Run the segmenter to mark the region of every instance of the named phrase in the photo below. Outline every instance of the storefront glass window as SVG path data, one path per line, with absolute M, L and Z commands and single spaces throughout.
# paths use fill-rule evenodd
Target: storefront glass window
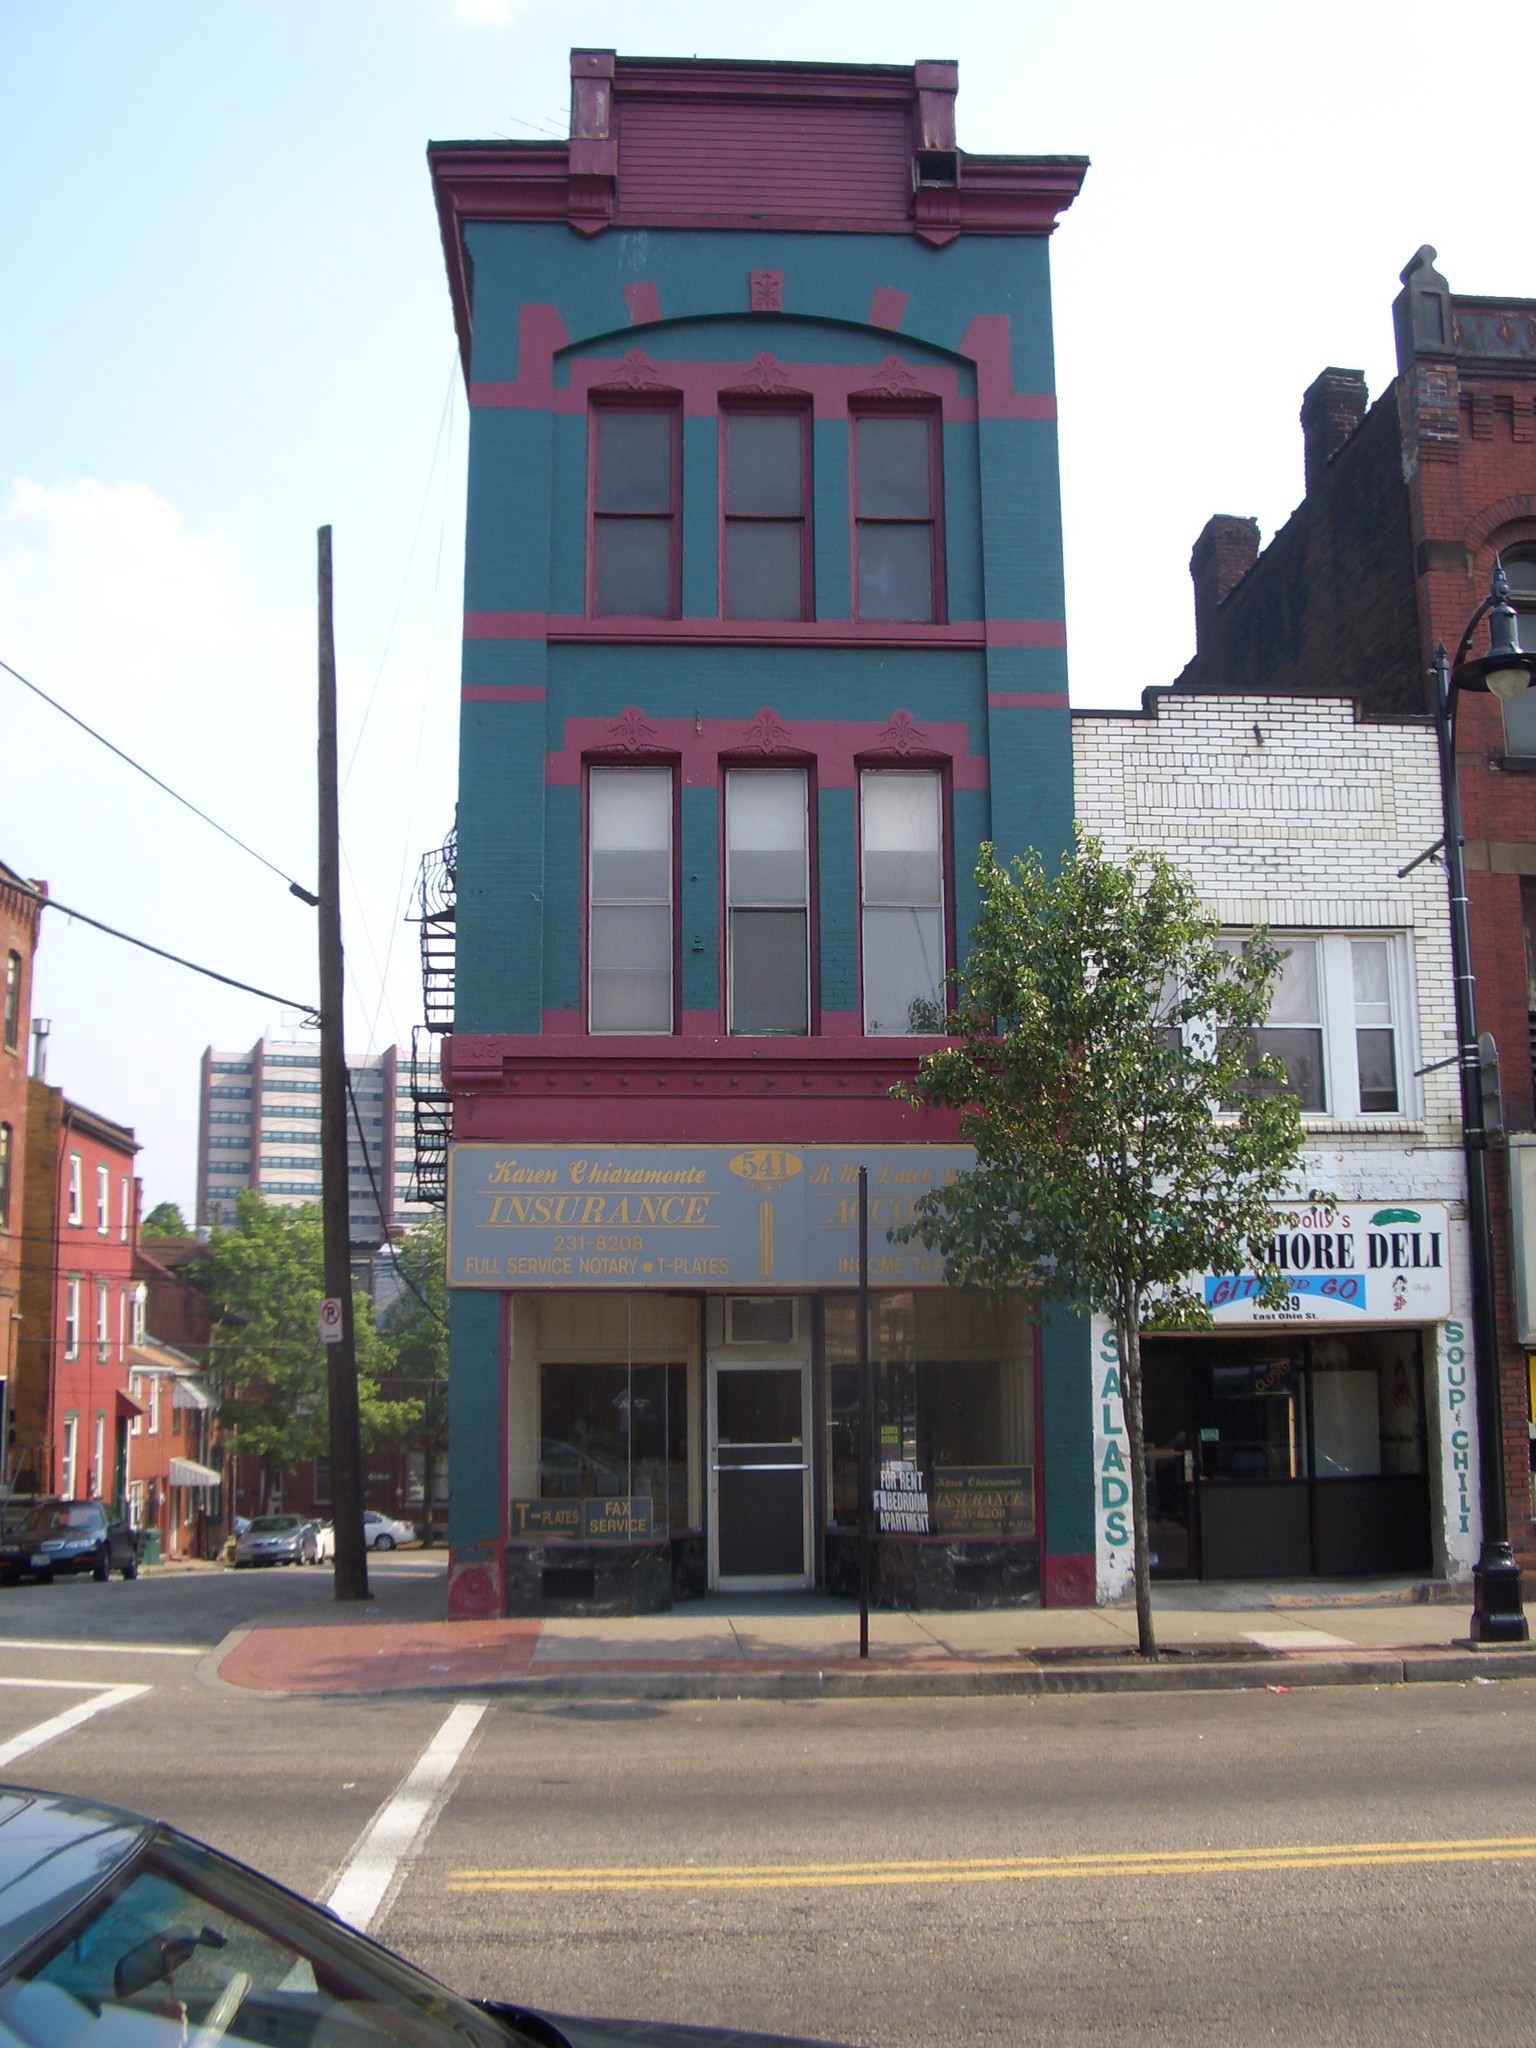
M 872 1294 L 870 1354 L 874 1365 L 876 1457 L 915 1461 L 935 1501 L 943 1490 L 942 1475 L 997 1472 L 996 1493 L 1012 1485 L 1015 1499 L 1031 1500 L 1034 1455 L 1033 1330 L 1019 1302 L 956 1292 Z M 859 1400 L 856 1297 L 837 1297 L 825 1303 L 824 1334 L 828 1400 L 828 1521 L 845 1527 L 857 1524 Z M 1003 1534 L 1033 1533 L 1012 1527 L 1011 1519 Z
M 684 1364 L 601 1364 L 545 1363 L 540 1370 L 540 1494 L 543 1499 L 650 1498 L 652 1525 L 657 1533 L 687 1526 L 686 1371 Z

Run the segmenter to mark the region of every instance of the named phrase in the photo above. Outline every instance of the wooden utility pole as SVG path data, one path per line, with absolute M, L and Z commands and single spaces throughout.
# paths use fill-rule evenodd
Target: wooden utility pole
M 341 931 L 335 662 L 332 595 L 331 528 L 318 530 L 319 689 L 318 700 L 318 851 L 322 1205 L 326 1296 L 340 1303 L 339 1338 L 327 1343 L 332 1504 L 335 1539 L 334 1596 L 338 1601 L 370 1598 L 363 1528 L 363 1482 L 351 1275 L 347 1137 L 348 1093 L 343 1021 L 344 977 Z

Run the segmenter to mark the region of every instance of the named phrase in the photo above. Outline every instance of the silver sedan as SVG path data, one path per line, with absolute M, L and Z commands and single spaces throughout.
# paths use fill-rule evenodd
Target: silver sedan
M 236 1568 L 270 1564 L 313 1564 L 317 1558 L 317 1544 L 314 1525 L 295 1514 L 276 1514 L 254 1517 L 237 1539 L 233 1561 Z

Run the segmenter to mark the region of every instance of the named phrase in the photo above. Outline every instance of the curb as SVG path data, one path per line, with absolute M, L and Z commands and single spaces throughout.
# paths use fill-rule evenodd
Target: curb
M 591 1701 L 645 1703 L 701 1701 L 1087 1696 L 1138 1693 L 1285 1691 L 1342 1686 L 1485 1682 L 1536 1678 L 1536 1649 L 1498 1651 L 1402 1652 L 1306 1659 L 1277 1654 L 1252 1660 L 1128 1662 L 1124 1665 L 1066 1664 L 908 1671 L 897 1668 L 666 1672 L 554 1674 L 429 1685 L 313 1691 L 249 1687 L 219 1680 L 220 1689 L 260 1699 L 486 1698 L 536 1706 Z

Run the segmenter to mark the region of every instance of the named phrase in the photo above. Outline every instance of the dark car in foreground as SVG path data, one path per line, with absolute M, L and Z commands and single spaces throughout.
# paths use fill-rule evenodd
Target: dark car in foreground
M 137 1578 L 139 1561 L 137 1533 L 113 1515 L 104 1503 L 95 1501 L 52 1501 L 37 1505 L 18 1529 L 0 1539 L 0 1583 L 11 1584 L 26 1576 L 48 1583 L 58 1574 L 89 1573 L 99 1581 L 105 1582 L 113 1571 L 120 1571 L 124 1579 Z
M 46 1792 L 0 1785 L 0 2048 L 214 2048 L 217 2043 L 262 2043 L 281 2048 L 643 2048 L 808 2048 L 810 2044 L 722 2029 L 555 2017 L 510 2004 L 470 2003 L 303 1898 L 173 1829 L 123 1810 Z

